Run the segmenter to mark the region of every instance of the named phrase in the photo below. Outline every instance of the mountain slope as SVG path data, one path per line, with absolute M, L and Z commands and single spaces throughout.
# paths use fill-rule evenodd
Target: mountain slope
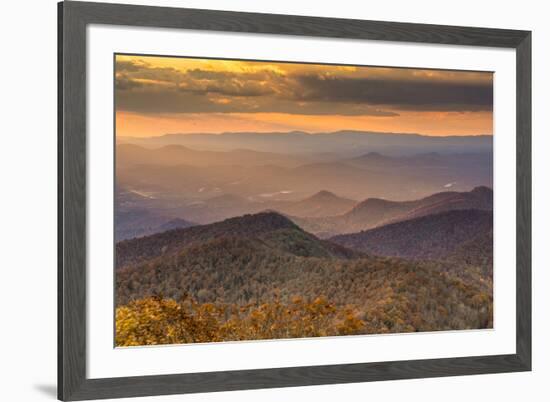
M 267 236 L 263 230 L 252 236 L 226 236 L 206 238 L 148 260 L 125 266 L 116 271 L 116 298 L 118 307 L 150 296 L 180 300 L 194 300 L 199 303 L 214 303 L 231 317 L 239 316 L 246 306 L 258 306 L 262 312 L 268 303 L 298 303 L 302 300 L 318 303 L 324 300 L 364 321 L 360 334 L 421 331 L 452 329 L 487 328 L 492 326 L 491 289 L 479 282 L 479 276 L 468 275 L 463 278 L 457 277 L 451 269 L 443 272 L 438 265 L 392 258 L 368 256 L 350 259 L 327 256 L 325 243 L 317 241 L 302 231 L 276 225 L 275 236 Z
M 421 199 L 409 201 L 392 201 L 375 198 L 371 198 L 359 203 L 350 211 L 342 215 L 322 218 L 292 218 L 299 226 L 310 232 L 323 237 L 328 237 L 332 235 L 352 233 L 380 226 L 447 211 L 471 209 L 486 210 L 493 210 L 493 192 L 490 188 L 481 186 L 467 192 L 441 192 Z
M 435 259 L 447 256 L 465 242 L 470 241 L 477 236 L 492 231 L 493 219 L 492 212 L 477 210 L 453 210 L 400 222 L 353 234 L 336 236 L 330 239 L 333 242 L 363 252 L 376 255 L 408 258 L 415 259 Z
M 309 159 L 303 157 L 297 158 L 292 156 L 267 152 L 262 152 L 244 149 L 235 149 L 222 152 L 198 150 L 190 148 L 186 146 L 173 144 L 151 149 L 133 144 L 118 144 L 116 147 L 116 154 L 117 166 L 127 167 L 137 165 L 153 165 L 170 166 L 185 165 L 206 167 L 207 166 L 233 165 L 250 166 L 266 165 L 273 164 L 290 167 L 295 167 Z
M 325 190 L 322 190 L 307 198 L 297 201 L 284 202 L 274 203 L 270 208 L 287 215 L 302 217 L 314 217 L 331 216 L 345 213 L 355 206 L 357 202 L 353 200 L 337 196 L 333 193 Z
M 363 200 L 370 197 L 377 197 L 399 201 L 404 201 L 452 188 L 463 191 L 481 185 L 490 185 L 492 181 L 492 154 L 424 154 L 416 156 L 388 156 L 371 153 L 355 159 L 341 158 L 320 153 L 288 155 L 275 154 L 271 155 L 243 149 L 223 152 L 197 151 L 174 145 L 152 150 L 129 144 L 121 144 L 117 153 L 117 185 L 145 193 L 162 195 L 170 199 L 193 200 L 202 200 L 225 194 L 235 194 L 251 200 L 272 199 L 297 200 L 325 189 L 348 199 Z M 284 193 L 288 196 L 280 197 Z
M 453 265 L 466 266 L 473 266 L 480 267 L 483 275 L 492 278 L 493 272 L 493 231 L 492 229 L 476 236 L 470 240 L 468 240 L 456 247 L 452 252 L 445 256 L 445 260 Z
M 421 153 L 413 155 L 397 156 L 392 156 L 384 155 L 378 152 L 370 152 L 363 155 L 349 159 L 348 163 L 355 166 L 372 169 L 401 169 L 405 168 L 424 169 L 454 169 L 458 168 L 471 169 L 481 169 L 479 168 L 491 169 L 492 165 L 492 157 L 490 153 L 478 152 L 474 152 L 466 154 L 462 153 L 443 154 L 435 152 Z
M 117 243 L 116 248 L 116 267 L 121 267 L 146 261 L 162 256 L 177 254 L 188 247 L 219 239 L 253 239 L 276 251 L 299 256 L 309 256 L 339 258 L 352 258 L 358 254 L 337 245 L 321 240 L 310 234 L 305 232 L 284 216 L 271 212 L 258 213 L 260 214 L 242 216 L 207 225 L 197 226 L 185 229 L 176 229 L 137 239 L 128 240 Z
M 197 224 L 180 218 L 173 218 L 158 214 L 145 209 L 125 209 L 121 210 L 117 209 L 115 220 L 115 241 L 119 241 L 139 237 L 146 236 L 172 229 L 193 227 Z

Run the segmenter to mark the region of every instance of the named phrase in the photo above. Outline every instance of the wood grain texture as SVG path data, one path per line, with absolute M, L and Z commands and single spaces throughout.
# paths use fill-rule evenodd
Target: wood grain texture
M 190 9 L 97 3 L 69 3 L 68 6 L 77 10 L 87 23 L 172 28 L 217 31 L 339 38 L 432 43 L 499 47 L 516 47 L 526 35 L 527 31 L 407 23 L 301 16 Z
M 152 376 L 89 380 L 76 392 L 71 396 L 71 400 L 102 399 L 108 398 L 207 392 L 249 389 L 274 388 L 373 381 L 453 376 L 524 371 L 524 367 L 515 355 L 502 355 L 502 356 L 459 358 L 373 363 L 281 368 L 201 373 L 159 376 Z
M 532 296 L 531 247 L 532 242 L 531 213 L 531 196 L 532 192 L 531 173 L 532 166 L 531 155 L 531 93 L 532 89 L 531 82 L 531 34 L 529 33 L 519 45 L 516 50 L 516 71 L 517 77 L 516 92 L 516 153 L 517 164 L 516 177 L 516 205 L 517 209 L 516 222 L 517 231 L 516 238 L 516 308 L 517 312 L 516 321 L 517 336 L 516 341 L 516 352 L 525 365 L 531 368 L 532 341 L 531 336 L 532 308 L 531 304 Z
M 85 93 L 86 85 L 86 45 L 85 26 L 79 15 L 78 7 L 67 7 L 61 4 L 63 25 L 61 34 L 63 69 L 60 75 L 62 125 L 59 133 L 62 150 L 61 159 L 62 163 L 59 180 L 62 182 L 60 226 L 62 231 L 60 246 L 62 259 L 58 261 L 61 279 L 58 285 L 59 308 L 62 314 L 60 326 L 62 337 L 59 341 L 61 348 L 58 352 L 60 356 L 59 366 L 61 383 L 58 389 L 59 397 L 64 398 L 80 389 L 86 378 L 86 97 Z
M 59 108 L 58 171 L 59 223 L 58 280 L 58 397 L 62 400 L 75 400 L 282 387 L 493 373 L 531 370 L 531 33 L 526 31 L 310 17 L 124 5 L 95 3 L 69 2 L 59 4 L 58 99 Z M 86 375 L 86 25 L 101 24 L 273 34 L 412 42 L 514 48 L 517 54 L 517 350 L 515 354 L 505 355 L 304 367 L 297 367 L 137 377 L 89 379 Z

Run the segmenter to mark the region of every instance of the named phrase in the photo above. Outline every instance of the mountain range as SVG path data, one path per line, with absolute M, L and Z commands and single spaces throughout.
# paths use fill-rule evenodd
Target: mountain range
M 308 133 L 299 131 L 263 133 L 247 132 L 230 132 L 218 134 L 197 133 L 193 134 L 168 134 L 156 137 L 117 137 L 117 143 L 130 143 L 150 147 L 158 147 L 168 145 L 182 145 L 196 149 L 222 151 L 228 151 L 238 149 L 246 149 L 263 152 L 271 152 L 287 154 L 301 154 L 324 153 L 328 155 L 351 156 L 356 156 L 366 152 L 378 152 L 391 155 L 408 155 L 426 152 L 455 153 L 476 153 L 492 151 L 492 136 L 488 135 L 472 136 L 444 136 L 438 137 L 415 134 L 406 134 L 343 130 L 334 132 L 322 133 Z
M 156 214 L 146 209 L 141 210 L 136 210 L 122 211 L 116 213 L 115 230 L 115 241 L 119 241 L 136 237 L 140 237 L 173 229 L 190 227 L 196 225 L 193 223 L 180 218 L 172 218 Z
M 428 153 L 409 156 L 389 156 L 371 152 L 353 158 L 333 159 L 316 156 L 302 156 L 239 150 L 229 151 L 196 151 L 185 147 L 172 145 L 154 149 L 128 144 L 117 145 L 116 175 L 117 179 L 117 202 L 125 201 L 125 209 L 152 210 L 155 214 L 183 219 L 202 224 L 218 221 L 229 217 L 271 209 L 299 218 L 320 218 L 343 214 L 352 205 L 351 201 L 377 198 L 396 201 L 417 199 L 447 190 L 463 192 L 477 186 L 492 185 L 492 154 L 446 154 Z M 330 203 L 318 197 L 319 207 L 310 208 L 311 201 L 304 208 L 292 205 L 323 191 L 341 198 L 340 203 L 332 202 L 333 209 L 324 207 Z M 119 200 L 119 193 L 125 193 Z M 352 231 L 364 228 L 354 227 Z M 343 233 L 339 228 L 336 233 Z
M 199 303 L 214 303 L 220 306 L 234 306 L 259 305 L 277 300 L 287 303 L 299 296 L 311 301 L 323 294 L 336 306 L 345 306 L 366 323 L 362 333 L 406 332 L 451 329 L 483 328 L 492 327 L 492 270 L 485 266 L 472 265 L 462 260 L 455 263 L 471 245 L 467 241 L 446 255 L 444 260 L 420 261 L 421 255 L 415 254 L 413 259 L 391 258 L 355 251 L 334 242 L 341 239 L 322 240 L 304 231 L 280 214 L 268 212 L 234 218 L 213 224 L 173 230 L 117 243 L 116 299 L 119 306 L 148 297 L 170 298 L 176 300 L 189 297 Z M 410 238 L 414 238 L 414 231 L 423 227 L 428 231 L 439 225 L 461 225 L 477 221 L 481 216 L 484 223 L 489 212 L 465 210 L 454 211 L 452 220 L 436 214 L 429 217 L 434 221 L 427 227 L 415 220 L 407 221 Z M 420 233 L 418 248 L 449 251 L 440 244 L 447 241 L 441 231 L 427 242 L 427 231 Z M 377 241 L 379 246 L 374 252 L 385 251 L 384 246 L 388 239 L 384 236 L 371 236 L 368 247 L 372 251 L 372 243 Z M 459 236 L 451 239 L 460 241 L 468 236 Z
M 323 238 L 370 229 L 379 226 L 446 211 L 469 209 L 492 210 L 493 195 L 491 189 L 486 187 L 477 187 L 467 192 L 456 192 L 450 191 L 437 193 L 420 199 L 408 201 L 393 201 L 375 198 L 370 198 L 361 202 L 341 197 L 324 190 L 298 201 L 268 200 L 253 201 L 233 194 L 225 194 L 202 201 L 193 202 L 183 208 L 164 209 L 157 204 L 157 200 L 122 190 L 118 194 L 116 230 L 116 240 L 122 240 L 159 232 L 171 225 L 175 228 L 192 226 L 197 224 L 184 218 L 191 215 L 195 221 L 204 223 L 217 222 L 228 218 L 265 211 L 275 211 L 286 216 L 303 229 Z
M 458 192 L 450 191 L 437 193 L 420 199 L 409 201 L 393 201 L 376 198 L 369 198 L 357 204 L 350 210 L 343 214 L 335 216 L 326 216 L 321 218 L 291 217 L 292 220 L 306 230 L 324 238 L 338 234 L 351 233 L 372 228 L 383 225 L 452 210 L 476 209 L 483 210 L 493 210 L 493 193 L 490 188 L 481 186 L 467 192 Z
M 233 165 L 248 166 L 271 165 L 290 167 L 295 167 L 310 161 L 315 161 L 315 158 L 308 158 L 303 155 L 297 156 L 267 152 L 263 152 L 245 149 L 235 149 L 228 151 L 208 151 L 192 149 L 182 145 L 176 145 L 172 144 L 163 146 L 158 148 L 150 148 L 128 143 L 118 144 L 116 150 L 117 154 L 117 164 L 122 166 L 147 165 L 175 166 L 180 165 L 188 165 L 204 167 L 209 166 L 220 166 Z
M 306 327 L 316 325 L 315 334 L 364 334 L 492 327 L 493 241 L 493 172 L 492 137 L 431 137 L 403 134 L 342 131 L 312 134 L 300 132 L 277 133 L 172 134 L 153 138 L 117 138 L 115 200 L 115 248 L 117 327 L 155 328 L 154 344 L 170 330 L 150 313 L 159 307 L 172 309 L 173 329 L 197 330 L 216 331 L 216 337 L 187 335 L 180 339 L 257 339 L 258 327 L 291 326 L 278 329 L 276 336 L 289 337 L 291 333 L 310 334 Z M 215 329 L 224 327 L 228 337 Z M 134 333 L 125 338 L 132 345 Z
M 351 249 L 369 254 L 412 259 L 440 259 L 446 257 L 478 236 L 492 231 L 493 223 L 493 216 L 492 211 L 486 211 L 471 209 L 445 211 L 406 220 L 357 233 L 332 237 L 330 241 Z M 492 252 L 492 247 L 488 247 L 488 251 Z
M 120 268 L 129 265 L 153 259 L 160 256 L 174 255 L 187 247 L 215 239 L 228 238 L 241 238 L 259 240 L 266 246 L 272 246 L 280 251 L 292 253 L 292 255 L 340 258 L 350 258 L 359 254 L 333 243 L 319 239 L 301 229 L 290 220 L 279 214 L 271 212 L 265 212 L 253 215 L 246 215 L 207 225 L 197 226 L 181 229 L 175 229 L 139 238 L 118 242 L 116 246 L 116 266 Z

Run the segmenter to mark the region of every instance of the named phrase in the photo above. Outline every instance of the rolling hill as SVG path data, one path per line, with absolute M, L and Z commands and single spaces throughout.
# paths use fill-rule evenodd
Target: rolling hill
M 322 190 L 313 195 L 304 199 L 298 201 L 274 202 L 269 206 L 269 208 L 288 215 L 303 217 L 316 217 L 331 216 L 345 213 L 356 205 L 357 201 L 338 196 L 330 191 Z
M 354 333 L 383 333 L 492 327 L 491 289 L 475 275 L 458 276 L 444 264 L 365 255 L 317 238 L 303 231 L 283 216 L 275 213 L 262 213 L 232 219 L 209 225 L 173 230 L 143 238 L 120 242 L 117 246 L 116 297 L 118 307 L 152 298 L 156 300 L 191 300 L 199 306 L 226 312 L 225 320 L 238 316 L 250 306 L 257 306 L 259 312 L 250 319 L 263 319 L 267 306 L 285 306 L 305 300 L 312 303 L 329 303 L 326 308 L 344 312 L 362 324 Z M 337 327 L 341 322 L 337 321 L 332 324 Z
M 486 152 L 458 153 L 445 154 L 435 152 L 421 153 L 413 155 L 397 156 L 384 155 L 378 152 L 370 152 L 347 160 L 347 163 L 359 167 L 373 169 L 401 169 L 405 168 L 422 169 L 443 169 L 488 170 L 492 170 L 492 158 L 491 154 Z
M 455 252 L 457 258 L 464 258 L 465 253 L 475 258 L 471 252 L 473 244 L 471 242 L 474 238 L 492 231 L 493 223 L 493 216 L 492 211 L 466 209 L 448 211 L 425 216 L 387 225 L 362 232 L 332 237 L 330 241 L 352 249 L 373 255 L 408 258 L 409 259 L 437 259 L 444 258 Z M 481 246 L 489 246 L 486 241 Z
M 171 229 L 192 227 L 196 225 L 195 223 L 179 218 L 170 217 L 157 214 L 146 209 L 137 209 L 133 210 L 116 210 L 115 227 L 115 241 L 119 241 L 132 238 L 145 236 L 166 231 Z
M 253 215 L 246 215 L 206 225 L 192 227 L 185 229 L 176 229 L 141 238 L 122 241 L 116 244 L 116 266 L 119 268 L 140 262 L 151 260 L 159 256 L 174 255 L 187 247 L 214 240 L 238 238 L 259 241 L 263 245 L 279 252 L 288 253 L 298 256 L 309 256 L 339 258 L 352 258 L 360 254 L 331 243 L 317 238 L 301 229 L 291 221 L 282 215 L 272 212 L 265 212 Z
M 468 209 L 493 210 L 493 191 L 487 187 L 479 186 L 468 192 L 454 192 L 450 191 L 437 193 L 417 200 L 407 201 L 392 201 L 376 198 L 370 198 L 359 203 L 347 213 L 337 216 L 332 216 L 321 218 L 310 218 L 292 217 L 291 219 L 305 230 L 325 238 L 340 234 L 352 233 L 388 224 L 447 211 Z

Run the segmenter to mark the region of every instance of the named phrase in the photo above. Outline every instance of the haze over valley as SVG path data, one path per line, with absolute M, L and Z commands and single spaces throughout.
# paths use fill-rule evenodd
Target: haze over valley
M 416 200 L 441 192 L 464 192 L 479 186 L 492 186 L 492 156 L 488 142 L 488 152 L 465 153 L 453 152 L 454 138 L 449 139 L 449 144 L 445 146 L 445 138 L 439 137 L 438 146 L 444 146 L 446 153 L 428 152 L 403 154 L 398 156 L 384 155 L 365 146 L 342 153 L 277 153 L 239 148 L 225 151 L 196 150 L 184 145 L 165 145 L 154 148 L 126 143 L 117 145 L 117 212 L 124 222 L 123 216 L 142 210 L 155 219 L 134 220 L 138 233 L 141 226 L 151 229 L 175 219 L 180 219 L 197 224 L 204 224 L 250 213 L 273 210 L 289 216 L 303 226 L 319 233 L 323 231 L 322 227 L 332 226 L 326 232 L 343 233 L 370 227 L 357 221 L 345 224 L 346 217 L 355 216 L 363 206 L 378 202 L 409 201 Z M 460 147 L 476 147 L 477 137 L 470 141 L 465 136 Z M 295 150 L 292 134 L 285 139 L 286 149 Z M 127 230 L 125 222 L 121 227 L 119 239 L 128 237 L 121 232 Z M 402 148 L 396 140 L 395 147 Z M 331 225 L 325 222 L 338 222 Z

